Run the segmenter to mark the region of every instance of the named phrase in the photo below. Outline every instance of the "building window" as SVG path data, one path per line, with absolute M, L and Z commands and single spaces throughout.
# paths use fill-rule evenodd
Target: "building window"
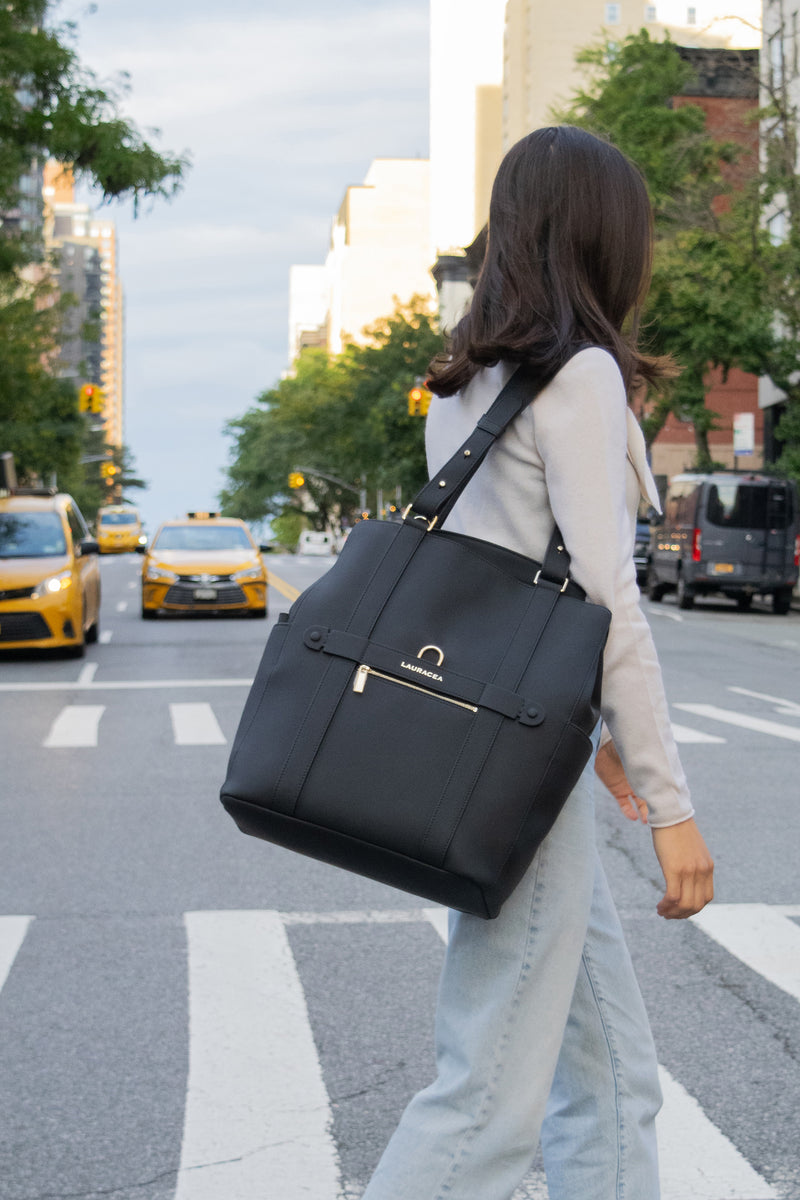
M 655 4 L 647 4 L 645 7 L 645 22 L 650 23 L 657 21 L 657 10 Z
M 605 20 L 606 24 L 613 25 L 619 24 L 621 19 L 621 5 L 618 3 L 609 3 L 605 5 Z
M 784 74 L 783 47 L 782 29 L 769 38 L 769 60 L 771 80 L 772 86 L 776 88 L 782 86 Z
M 786 212 L 780 211 L 768 219 L 767 226 L 770 239 L 773 245 L 779 245 L 785 242 L 787 231 Z
M 687 25 L 696 25 L 697 21 L 697 14 L 696 7 L 687 7 Z

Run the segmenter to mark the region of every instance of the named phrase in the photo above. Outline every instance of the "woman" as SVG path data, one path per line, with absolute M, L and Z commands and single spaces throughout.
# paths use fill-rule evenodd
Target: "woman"
M 540 128 L 511 148 L 500 166 L 492 194 L 487 251 L 470 310 L 455 329 L 447 357 L 433 363 L 427 437 L 429 465 L 434 471 L 454 453 L 522 360 L 537 365 L 553 379 L 497 442 L 448 519 L 447 528 L 504 545 L 541 561 L 556 521 L 571 555 L 573 576 L 592 601 L 608 606 L 613 616 L 603 664 L 603 747 L 586 769 L 522 881 L 494 922 L 453 912 L 436 1019 L 438 1079 L 410 1102 L 365 1194 L 364 1200 L 509 1200 L 530 1165 L 540 1135 L 551 1200 L 657 1200 L 659 1189 L 654 1121 L 661 1102 L 652 1037 L 622 932 L 595 847 L 593 799 L 594 769 L 630 818 L 648 821 L 666 886 L 657 913 L 668 919 L 689 917 L 711 900 L 713 864 L 697 826 L 672 734 L 655 648 L 639 604 L 632 552 L 639 493 L 659 506 L 641 432 L 626 402 L 632 386 L 670 373 L 670 363 L 646 358 L 636 349 L 637 314 L 649 282 L 653 222 L 645 187 L 637 171 L 617 149 L 575 127 Z

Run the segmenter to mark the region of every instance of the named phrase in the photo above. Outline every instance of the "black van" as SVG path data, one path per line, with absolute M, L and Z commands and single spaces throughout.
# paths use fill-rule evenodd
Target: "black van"
M 676 590 L 679 608 L 691 609 L 696 596 L 720 592 L 735 599 L 740 609 L 748 609 L 755 594 L 771 594 L 774 613 L 784 614 L 789 612 L 793 587 L 797 584 L 800 549 L 797 490 L 793 482 L 760 474 L 723 472 L 708 474 L 683 474 L 672 478 L 667 492 L 664 513 L 652 530 L 646 590 L 651 600 L 659 601 L 667 590 Z

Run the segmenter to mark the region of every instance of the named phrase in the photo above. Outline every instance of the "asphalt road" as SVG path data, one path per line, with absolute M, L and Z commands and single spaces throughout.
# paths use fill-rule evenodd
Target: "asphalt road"
M 409 1095 L 430 1078 L 432 1013 L 442 949 L 441 914 L 413 898 L 242 836 L 217 801 L 228 749 L 272 619 L 330 563 L 271 555 L 270 621 L 204 617 L 140 621 L 137 555 L 103 558 L 102 640 L 82 662 L 20 655 L 0 657 L 0 814 L 0 1200 L 91 1200 L 356 1200 Z M 622 820 L 608 798 L 599 799 L 599 839 L 654 1026 L 666 1097 L 661 1132 L 665 1200 L 800 1200 L 800 786 L 800 613 L 782 617 L 706 601 L 684 614 L 669 599 L 647 605 L 702 829 L 718 862 L 717 901 L 704 920 L 666 923 L 657 918 L 658 874 L 647 832 Z M 518 1197 L 547 1197 L 536 1165 Z

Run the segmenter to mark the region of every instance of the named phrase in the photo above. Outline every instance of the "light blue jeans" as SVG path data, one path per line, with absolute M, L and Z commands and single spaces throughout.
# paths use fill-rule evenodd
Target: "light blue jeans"
M 661 1103 L 654 1046 L 644 1006 L 595 843 L 593 758 L 522 881 L 494 921 L 451 912 L 450 935 L 442 976 L 436 1021 L 437 1079 L 410 1101 L 362 1200 L 509 1200 L 529 1168 L 541 1136 L 550 1200 L 659 1200 L 655 1118 Z

